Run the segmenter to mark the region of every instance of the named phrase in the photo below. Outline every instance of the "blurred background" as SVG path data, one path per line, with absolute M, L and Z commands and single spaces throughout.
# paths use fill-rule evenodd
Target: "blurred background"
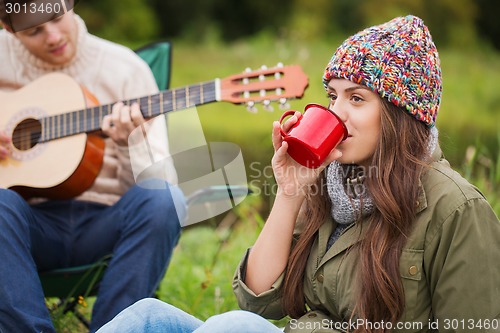
M 173 43 L 172 88 L 180 87 L 240 73 L 247 67 L 257 70 L 261 65 L 274 66 L 279 62 L 300 65 L 309 77 L 309 86 L 302 99 L 290 101 L 289 108 L 302 111 L 307 103 L 327 104 L 327 99 L 320 81 L 324 68 L 336 48 L 345 38 L 370 25 L 379 24 L 401 15 L 413 14 L 422 18 L 428 26 L 440 53 L 444 83 L 444 93 L 437 121 L 442 149 L 454 168 L 480 188 L 500 216 L 500 94 L 499 90 L 500 68 L 500 2 L 495 0 L 259 0 L 81 0 L 74 9 L 86 20 L 89 32 L 126 45 L 134 49 L 153 41 L 167 39 Z M 273 152 L 270 135 L 272 121 L 277 120 L 283 111 L 276 106 L 274 113 L 259 108 L 257 113 L 247 112 L 245 106 L 222 102 L 197 107 L 207 141 L 233 142 L 241 147 L 247 170 L 248 181 L 255 193 L 232 211 L 184 230 L 172 263 L 159 289 L 158 297 L 203 319 L 217 313 L 237 308 L 231 288 L 232 275 L 245 249 L 253 243 L 264 222 L 273 199 L 274 184 L 269 162 Z M 61 320 L 61 332 L 69 326 Z
M 486 151 L 496 161 L 499 149 L 500 117 L 500 95 L 497 84 L 500 74 L 500 21 L 495 17 L 500 10 L 500 2 L 493 0 L 290 0 L 242 0 L 238 1 L 220 0 L 125 0 L 119 1 L 82 0 L 74 8 L 86 21 L 89 29 L 94 34 L 135 48 L 154 40 L 167 39 L 173 42 L 172 88 L 226 76 L 243 71 L 246 66 L 256 70 L 262 65 L 273 66 L 279 62 L 301 65 L 310 79 L 310 86 L 302 99 L 291 103 L 292 107 L 301 110 L 308 102 L 327 103 L 320 81 L 324 67 L 337 46 L 348 36 L 370 25 L 378 24 L 400 15 L 412 14 L 423 18 L 430 30 L 440 53 L 444 80 L 444 94 L 437 122 L 441 135 L 441 145 L 448 159 L 458 168 L 466 157 L 471 158 L 472 151 L 466 152 L 469 146 Z M 272 120 L 278 118 L 279 114 L 245 114 L 243 107 L 219 103 L 198 108 L 207 135 L 214 140 L 229 139 L 242 146 L 247 163 L 258 162 L 264 165 L 272 152 L 269 148 L 269 130 Z

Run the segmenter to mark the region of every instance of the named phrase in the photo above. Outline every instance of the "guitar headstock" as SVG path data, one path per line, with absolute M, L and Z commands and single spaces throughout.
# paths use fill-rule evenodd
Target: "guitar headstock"
M 280 63 L 276 67 L 270 68 L 263 66 L 261 69 L 253 71 L 249 69 L 242 73 L 230 76 L 220 80 L 221 100 L 237 104 L 246 103 L 249 111 L 256 112 L 255 103 L 262 103 L 267 111 L 272 111 L 271 102 L 278 101 L 281 108 L 288 108 L 287 99 L 301 98 L 305 90 L 308 86 L 308 78 L 299 65 L 294 65 L 284 66 Z

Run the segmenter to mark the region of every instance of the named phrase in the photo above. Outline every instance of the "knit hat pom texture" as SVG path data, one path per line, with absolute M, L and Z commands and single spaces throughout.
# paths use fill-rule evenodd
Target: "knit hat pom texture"
M 420 18 L 411 15 L 404 17 L 398 17 L 386 23 L 368 28 L 350 37 L 337 49 L 327 66 L 323 78 L 325 87 L 332 78 L 344 78 L 356 83 L 365 85 L 394 104 L 404 108 L 418 120 L 423 122 L 430 127 L 434 127 L 442 93 L 442 78 L 438 53 L 428 29 Z

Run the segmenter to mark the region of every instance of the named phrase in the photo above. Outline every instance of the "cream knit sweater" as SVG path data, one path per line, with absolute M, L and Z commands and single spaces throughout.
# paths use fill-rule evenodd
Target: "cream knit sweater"
M 147 64 L 140 59 L 134 52 L 120 45 L 110 42 L 89 34 L 83 20 L 75 14 L 78 27 L 77 53 L 72 62 L 62 67 L 55 67 L 42 61 L 34 56 L 11 34 L 4 30 L 0 30 L 0 89 L 7 91 L 17 89 L 48 73 L 56 71 L 68 74 L 85 87 L 98 99 L 101 104 L 107 104 L 123 100 L 150 95 L 158 92 L 154 78 Z M 108 138 L 106 144 L 103 166 L 92 187 L 76 199 L 91 201 L 109 205 L 115 203 L 120 197 L 134 182 L 134 174 L 131 167 L 129 151 L 128 147 L 120 147 Z M 155 132 L 150 132 L 148 136 L 155 162 L 168 157 L 168 148 L 166 128 L 164 116 L 159 116 L 154 123 Z M 151 156 L 146 151 L 143 158 L 134 153 L 134 170 L 142 170 L 152 163 Z M 176 173 L 172 163 L 166 162 L 162 177 L 172 183 L 177 183 Z

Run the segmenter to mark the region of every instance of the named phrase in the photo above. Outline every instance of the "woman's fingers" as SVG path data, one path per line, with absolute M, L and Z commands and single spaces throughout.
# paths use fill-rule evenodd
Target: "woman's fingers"
M 320 170 L 322 170 L 327 166 L 334 161 L 338 159 L 342 156 L 342 152 L 339 150 L 335 148 L 330 152 L 330 153 L 322 164 L 320 168 Z
M 273 123 L 272 136 L 272 141 L 275 152 L 276 151 L 281 147 L 283 139 L 282 138 L 280 130 L 280 125 L 278 121 L 274 121 Z
M 293 115 L 284 122 L 282 126 L 283 131 L 286 132 L 290 130 L 302 117 L 302 115 L 300 112 L 296 111 Z
M 282 160 L 288 157 L 287 156 L 288 143 L 284 141 L 275 153 L 276 158 L 277 156 L 277 161 Z
M 281 130 L 286 133 L 287 132 L 299 121 L 302 116 L 301 112 L 296 111 L 294 115 L 293 115 L 289 118 L 282 124 L 281 123 L 277 121 L 273 122 L 273 130 L 272 134 L 273 144 L 275 151 L 278 150 L 281 145 L 283 141 Z

